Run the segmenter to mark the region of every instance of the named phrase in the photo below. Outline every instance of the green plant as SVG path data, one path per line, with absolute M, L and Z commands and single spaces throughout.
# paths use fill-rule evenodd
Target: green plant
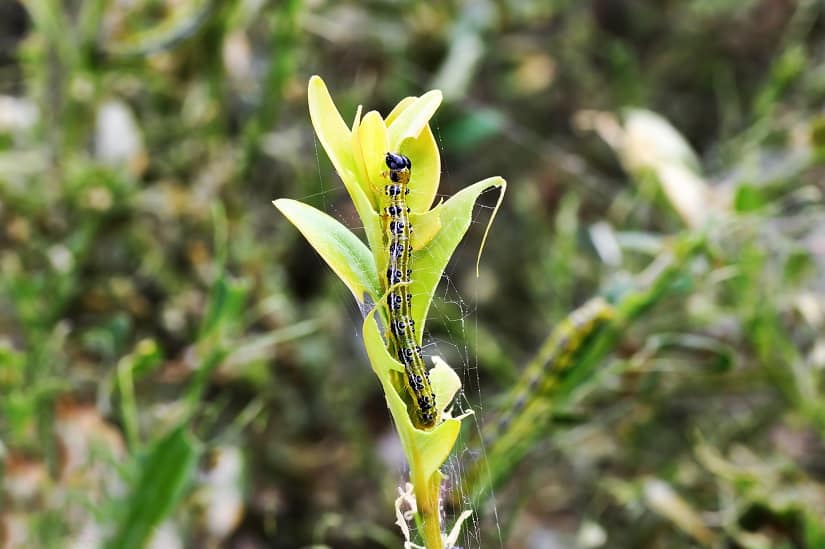
M 415 505 L 424 543 L 429 548 L 440 548 L 455 541 L 461 523 L 468 514 L 463 514 L 449 535 L 444 534 L 440 522 L 440 490 L 442 475 L 439 469 L 450 453 L 460 430 L 460 422 L 467 414 L 457 417 L 450 416 L 450 402 L 460 387 L 459 377 L 442 359 L 434 357 L 435 366 L 429 373 L 443 421 L 425 431 L 414 426 L 409 409 L 415 405 L 404 399 L 404 366 L 392 356 L 379 326 L 388 326 L 389 317 L 384 305 L 389 289 L 381 274 L 388 266 L 388 244 L 382 224 L 382 196 L 387 182 L 385 156 L 389 151 L 406 155 L 414 165 L 408 202 L 410 223 L 416 228 L 412 240 L 415 268 L 409 291 L 416 296 L 411 308 L 411 317 L 418 327 L 419 346 L 430 303 L 447 262 L 469 226 L 475 201 L 484 190 L 496 187 L 504 191 L 507 183 L 500 177 L 489 178 L 468 187 L 431 209 L 440 180 L 440 161 L 438 149 L 428 123 L 441 101 L 441 92 L 436 90 L 402 100 L 384 120 L 376 110 L 362 116 L 359 106 L 351 131 L 338 112 L 322 79 L 316 76 L 309 81 L 308 97 L 311 117 L 317 135 L 351 197 L 363 224 L 368 246 L 339 222 L 317 209 L 297 201 L 285 199 L 276 200 L 274 204 L 298 229 L 352 292 L 364 314 L 363 337 L 371 365 L 381 384 L 408 461 Z

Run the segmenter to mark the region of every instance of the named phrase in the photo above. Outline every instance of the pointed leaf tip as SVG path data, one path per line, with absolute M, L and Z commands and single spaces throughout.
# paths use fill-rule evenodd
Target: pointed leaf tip
M 442 93 L 438 90 L 431 90 L 413 101 L 401 111 L 389 126 L 389 143 L 393 150 L 397 150 L 405 139 L 410 138 L 416 139 L 428 124 L 433 115 L 440 105 L 442 100 Z
M 274 201 L 275 207 L 296 227 L 342 281 L 347 285 L 359 304 L 363 304 L 365 293 L 375 300 L 381 294 L 376 268 L 371 252 L 363 242 L 347 228 L 329 215 L 301 202 L 289 199 L 279 199 Z
M 413 295 L 423 297 L 412 302 L 412 319 L 418 326 L 423 326 L 437 285 L 446 266 L 456 247 L 466 232 L 471 222 L 474 204 L 481 193 L 490 188 L 497 187 L 503 190 L 507 186 L 503 178 L 497 176 L 480 181 L 461 190 L 445 202 L 417 218 L 418 226 L 425 230 L 432 224 L 441 227 L 416 255 L 415 262 L 419 275 L 413 278 L 410 288 Z M 488 220 L 488 227 L 482 240 L 481 249 L 486 241 L 486 234 L 495 215 Z M 502 194 L 495 208 L 494 214 L 501 202 Z M 423 330 L 416 335 L 421 337 Z

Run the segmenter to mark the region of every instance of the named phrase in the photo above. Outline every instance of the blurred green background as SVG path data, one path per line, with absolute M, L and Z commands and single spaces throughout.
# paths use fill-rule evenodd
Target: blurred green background
M 0 547 L 344 547 L 400 547 L 392 503 L 407 474 L 389 415 L 359 340 L 360 316 L 346 290 L 270 201 L 283 196 L 307 201 L 353 227 L 358 217 L 310 128 L 305 86 L 312 73 L 323 76 L 346 120 L 360 103 L 385 113 L 402 98 L 440 87 L 446 98 L 432 125 L 442 153 L 442 196 L 488 176 L 503 175 L 510 185 L 475 279 L 475 253 L 496 194 L 484 195 L 473 226 L 450 265 L 428 322 L 427 353 L 442 355 L 463 377 L 459 407 L 477 411 L 446 470 L 445 512 L 453 517 L 468 504 L 461 474 L 478 461 L 499 471 L 496 490 L 478 503 L 459 546 L 533 548 L 825 548 L 825 110 L 825 19 L 822 2 L 807 0 L 370 1 L 366 2 L 234 0 L 3 0 L 0 14 Z M 588 298 L 629 288 L 657 291 L 601 350 L 597 367 L 565 386 L 564 402 L 529 433 L 530 446 L 503 465 L 486 455 L 477 433 L 494 422 L 505 393 L 557 323 Z M 656 286 L 662 265 L 669 269 L 667 283 Z

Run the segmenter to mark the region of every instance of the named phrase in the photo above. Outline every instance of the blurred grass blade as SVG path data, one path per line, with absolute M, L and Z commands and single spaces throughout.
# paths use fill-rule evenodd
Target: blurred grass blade
M 217 12 L 221 2 L 217 0 L 204 0 L 199 3 L 182 3 L 184 7 L 175 11 L 177 12 L 159 24 L 152 25 L 150 29 L 140 32 L 117 41 L 111 40 L 101 43 L 102 50 L 108 55 L 119 58 L 137 58 L 149 56 L 164 51 L 172 49 L 199 32 Z
M 642 488 L 645 503 L 653 511 L 669 520 L 703 546 L 713 546 L 716 541 L 716 535 L 706 527 L 700 514 L 667 483 L 659 479 L 652 478 L 644 481 Z
M 174 511 L 181 499 L 188 484 L 194 473 L 201 446 L 182 425 L 157 442 L 142 462 L 131 493 L 126 500 L 127 511 L 114 536 L 107 545 L 107 549 L 139 549 L 145 546 L 156 528 Z
M 644 348 L 644 354 L 650 356 L 668 350 L 682 351 L 694 355 L 703 355 L 711 360 L 701 361 L 711 370 L 717 372 L 729 371 L 734 365 L 736 360 L 735 351 L 728 345 L 718 339 L 700 334 L 672 333 L 653 334 L 647 341 Z
M 119 360 L 117 367 L 117 384 L 120 397 L 120 404 L 121 418 L 129 447 L 133 450 L 139 446 L 138 418 L 138 408 L 134 388 L 134 381 L 154 370 L 162 361 L 162 354 L 155 340 L 145 339 L 138 343 L 133 352 Z
M 825 547 L 825 526 L 822 521 L 821 517 L 817 517 L 813 511 L 808 511 L 804 513 L 804 523 L 803 527 L 804 531 L 804 547 Z
M 239 320 L 243 318 L 243 312 L 246 306 L 250 285 L 245 279 L 234 279 L 227 277 L 225 273 L 221 273 L 211 288 L 209 303 L 200 327 L 199 341 L 208 341 L 211 345 L 222 340 L 220 339 L 232 335 L 240 329 Z

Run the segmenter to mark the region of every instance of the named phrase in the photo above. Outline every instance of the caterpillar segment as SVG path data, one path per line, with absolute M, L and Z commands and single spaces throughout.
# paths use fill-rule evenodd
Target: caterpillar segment
M 383 188 L 386 198 L 382 214 L 384 221 L 388 256 L 386 280 L 388 290 L 387 303 L 389 314 L 389 339 L 398 359 L 405 367 L 405 386 L 413 406 L 413 421 L 416 427 L 427 429 L 436 426 L 440 415 L 420 347 L 417 343 L 414 321 L 411 314 L 412 296 L 409 290 L 409 284 L 413 273 L 411 235 L 413 229 L 409 220 L 410 209 L 406 203 L 411 172 L 411 161 L 405 156 L 388 151 L 385 160 L 387 167 L 388 184 Z

